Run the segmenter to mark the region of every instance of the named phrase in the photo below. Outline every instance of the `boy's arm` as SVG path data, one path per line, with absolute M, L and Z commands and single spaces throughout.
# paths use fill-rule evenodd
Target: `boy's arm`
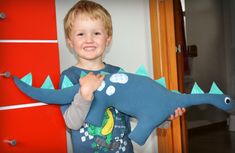
M 64 113 L 64 118 L 66 125 L 69 129 L 78 130 L 83 124 L 87 114 L 88 114 L 89 108 L 90 110 L 91 102 L 93 100 L 89 101 L 86 100 L 81 96 L 80 91 L 75 95 L 73 102 L 71 104 Z
M 93 93 L 101 84 L 104 78 L 105 77 L 99 74 L 96 75 L 91 72 L 90 71 L 87 75 L 79 79 L 80 87 L 80 91 L 74 96 L 74 100 L 64 113 L 64 119 L 66 124 L 69 129 L 77 130 L 82 126 L 85 119 L 89 111 L 93 97 Z

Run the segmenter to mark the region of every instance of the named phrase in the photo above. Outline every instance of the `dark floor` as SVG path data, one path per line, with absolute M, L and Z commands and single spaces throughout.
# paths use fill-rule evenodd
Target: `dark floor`
M 225 122 L 223 123 L 221 123 L 210 126 L 199 128 L 189 130 L 188 136 L 189 142 L 189 153 L 235 153 L 235 132 L 230 132 Z

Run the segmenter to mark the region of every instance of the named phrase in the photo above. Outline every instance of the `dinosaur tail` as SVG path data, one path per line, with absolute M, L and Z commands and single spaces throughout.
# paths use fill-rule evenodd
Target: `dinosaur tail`
M 72 102 L 74 96 L 78 91 L 80 86 L 79 85 L 79 84 L 74 86 L 59 90 L 49 89 L 36 88 L 29 85 L 21 80 L 15 76 L 14 75 L 13 79 L 17 87 L 25 94 L 33 99 L 40 101 L 44 103 L 51 104 L 67 104 Z

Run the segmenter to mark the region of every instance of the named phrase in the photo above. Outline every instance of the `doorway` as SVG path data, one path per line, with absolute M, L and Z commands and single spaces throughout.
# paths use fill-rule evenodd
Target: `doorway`
M 235 93 L 234 86 L 235 70 L 232 66 L 234 63 L 234 43 L 234 12 L 232 8 L 235 6 L 232 0 L 225 1 L 221 0 L 186 0 L 181 4 L 185 4 L 185 18 L 186 40 L 188 48 L 188 52 L 190 69 L 189 73 L 185 77 L 185 89 L 186 93 L 190 93 L 195 81 L 205 93 L 209 92 L 212 83 L 215 81 L 216 83 L 223 92 L 230 95 L 234 98 Z M 210 137 L 202 137 L 211 132 L 216 132 L 212 135 L 219 135 L 218 132 L 224 133 L 225 141 L 231 145 L 223 145 L 231 150 L 234 143 L 234 133 L 230 132 L 226 123 L 229 116 L 228 114 L 218 109 L 208 105 L 204 105 L 200 106 L 195 106 L 187 109 L 186 117 L 188 122 L 189 134 L 189 153 L 193 153 L 191 148 L 194 142 L 190 140 L 197 134 L 191 134 L 190 131 L 197 131 L 197 129 L 204 129 L 206 126 L 207 132 L 195 142 L 200 146 L 200 142 L 204 141 L 204 145 L 206 145 L 206 139 L 210 139 Z M 208 146 L 203 149 L 209 153 L 209 148 L 213 147 L 212 150 L 216 150 L 217 145 L 212 143 L 214 146 Z M 218 137 L 214 137 L 214 139 L 221 139 Z M 197 151 L 203 153 L 203 150 Z M 225 135 L 229 135 L 227 138 Z

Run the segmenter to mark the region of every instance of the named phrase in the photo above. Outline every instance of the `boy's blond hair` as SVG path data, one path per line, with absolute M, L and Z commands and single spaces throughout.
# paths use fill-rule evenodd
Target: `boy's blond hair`
M 92 1 L 86 0 L 81 0 L 78 2 L 69 10 L 64 19 L 64 27 L 65 35 L 66 39 L 70 39 L 71 32 L 76 16 L 80 14 L 88 17 L 95 20 L 100 19 L 103 23 L 107 32 L 107 35 L 111 37 L 112 35 L 112 23 L 111 16 L 107 10 L 104 7 L 97 3 Z

